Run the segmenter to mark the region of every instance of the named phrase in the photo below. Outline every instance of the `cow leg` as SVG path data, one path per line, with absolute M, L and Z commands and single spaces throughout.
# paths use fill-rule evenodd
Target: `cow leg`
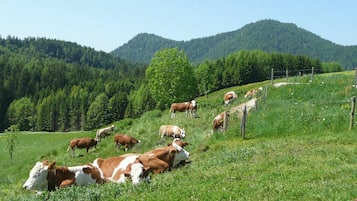
M 72 157 L 76 156 L 75 155 L 75 151 L 76 147 L 73 147 L 72 150 Z
M 121 146 L 120 142 L 119 144 L 118 142 L 116 145 L 116 150 L 119 150 Z
M 63 180 L 60 185 L 60 187 L 66 187 L 71 185 L 74 184 L 75 181 L 70 179 L 65 179 L 67 180 Z

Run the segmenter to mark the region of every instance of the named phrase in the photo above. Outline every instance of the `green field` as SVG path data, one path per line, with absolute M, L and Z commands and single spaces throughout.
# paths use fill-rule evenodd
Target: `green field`
M 124 184 L 109 184 L 80 187 L 75 186 L 37 195 L 33 192 L 23 191 L 21 187 L 35 162 L 45 160 L 56 161 L 58 165 L 72 166 L 91 162 L 98 157 L 105 157 L 122 154 L 124 150 L 116 151 L 112 137 L 103 140 L 96 149 L 91 149 L 88 154 L 83 150 L 77 150 L 75 159 L 66 150 L 70 139 L 81 136 L 95 137 L 95 131 L 71 133 L 15 133 L 15 146 L 12 161 L 8 149 L 10 134 L 0 135 L 0 188 L 2 200 L 157 200 L 325 200 L 354 200 L 357 196 L 357 146 L 356 127 L 349 131 L 349 125 L 352 97 L 357 95 L 357 89 L 352 88 L 354 72 L 319 75 L 315 76 L 313 82 L 309 82 L 309 77 L 296 78 L 292 80 L 300 83 L 274 88 L 269 81 L 230 88 L 212 93 L 205 97 L 196 98 L 199 104 L 198 113 L 200 117 L 195 119 L 185 118 L 184 113 L 178 113 L 176 119 L 171 119 L 168 110 L 148 112 L 138 119 L 127 119 L 114 123 L 117 128 L 116 133 L 127 133 L 143 141 L 130 151 L 141 153 L 166 144 L 159 144 L 158 130 L 161 124 L 176 124 L 186 129 L 186 141 L 191 144 L 185 148 L 191 153 L 191 163 L 183 167 L 158 175 L 152 175 L 152 182 L 134 186 L 130 183 Z M 215 116 L 226 109 L 222 102 L 224 92 L 235 90 L 240 96 L 228 109 L 246 101 L 243 97 L 245 90 L 267 85 L 267 95 L 260 96 L 257 103 L 257 108 L 253 109 L 248 116 L 246 128 L 246 140 L 241 138 L 239 121 L 237 112 L 230 115 L 227 132 L 210 135 L 211 123 Z

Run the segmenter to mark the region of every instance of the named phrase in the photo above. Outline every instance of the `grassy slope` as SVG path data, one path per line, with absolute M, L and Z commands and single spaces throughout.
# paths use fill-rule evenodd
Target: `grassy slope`
M 115 151 L 112 139 L 107 139 L 100 143 L 97 150 L 92 150 L 87 155 L 84 150 L 78 150 L 77 155 L 83 153 L 83 157 L 72 158 L 65 152 L 69 139 L 79 136 L 94 136 L 94 131 L 69 134 L 29 134 L 18 136 L 14 160 L 10 161 L 6 148 L 6 136 L 0 137 L 0 173 L 1 193 L 6 200 L 35 200 L 39 199 L 58 200 L 223 200 L 352 200 L 357 197 L 357 168 L 355 127 L 352 131 L 348 130 L 350 106 L 350 97 L 357 95 L 357 90 L 350 87 L 353 82 L 353 72 L 348 73 L 330 74 L 315 77 L 313 83 L 308 83 L 306 77 L 296 80 L 304 84 L 284 86 L 280 88 L 273 88 L 268 82 L 230 88 L 210 94 L 208 98 L 202 97 L 197 99 L 200 105 L 199 112 L 200 117 L 192 120 L 184 118 L 184 114 L 178 114 L 176 119 L 170 119 L 169 112 L 152 111 L 135 120 L 129 119 L 115 123 L 119 133 L 128 133 L 142 140 L 142 144 L 134 147 L 133 152 L 143 152 L 164 144 L 158 145 L 158 129 L 161 124 L 176 124 L 185 128 L 187 132 L 186 141 L 191 142 L 187 149 L 191 154 L 192 164 L 163 174 L 152 176 L 152 183 L 133 187 L 130 183 L 124 185 L 108 184 L 97 186 L 67 188 L 53 193 L 46 193 L 37 198 L 32 192 L 25 192 L 20 189 L 35 161 L 44 159 L 57 161 L 58 165 L 75 165 L 91 162 L 95 158 L 122 154 L 124 151 Z M 209 137 L 213 117 L 225 109 L 221 100 L 224 93 L 231 90 L 242 92 L 268 83 L 268 96 L 258 102 L 258 108 L 248 116 L 246 140 L 240 138 L 240 121 L 234 113 L 230 118 L 228 131 L 224 134 L 218 133 Z M 232 108 L 245 100 L 241 97 L 231 106 Z

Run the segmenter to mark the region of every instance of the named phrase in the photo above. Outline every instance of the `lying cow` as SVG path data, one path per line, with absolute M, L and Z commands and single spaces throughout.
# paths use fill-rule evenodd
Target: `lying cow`
M 224 122 L 224 118 L 225 112 L 222 112 L 222 113 L 216 116 L 213 121 L 213 125 L 212 132 L 217 130 L 218 129 L 222 129 L 223 127 Z M 225 113 L 227 114 L 227 119 L 229 116 L 229 112 Z
M 106 159 L 98 158 L 94 160 L 93 165 L 99 169 L 102 178 L 103 178 L 107 181 L 118 183 L 122 183 L 126 181 L 129 176 L 133 184 L 137 184 L 144 180 L 148 180 L 148 176 L 151 172 L 155 174 L 163 173 L 168 170 L 172 167 L 176 167 L 180 163 L 187 160 L 190 154 L 182 148 L 188 143 L 184 143 L 179 139 L 175 139 L 169 146 L 152 150 L 143 154 L 130 153 L 119 156 L 114 156 Z
M 96 139 L 98 142 L 102 141 L 100 140 L 108 136 L 115 130 L 115 126 L 113 125 L 111 125 L 111 126 L 99 129 L 100 130 L 97 130 L 96 135 Z
M 105 182 L 100 175 L 99 169 L 90 164 L 85 165 L 70 167 L 55 167 L 55 162 L 49 163 L 48 164 L 48 160 L 43 162 L 36 162 L 35 166 L 31 170 L 28 178 L 22 187 L 27 190 L 37 190 L 42 191 L 46 190 L 53 191 L 60 187 L 65 187 L 73 185 L 73 184 L 83 186 L 95 183 L 101 184 Z
M 263 90 L 263 88 L 261 87 L 257 88 L 259 89 L 255 89 L 247 91 L 244 97 L 246 98 L 251 97 L 253 97 Z
M 68 147 L 67 152 L 71 149 L 72 149 L 72 157 L 74 157 L 75 153 L 75 149 L 77 148 L 81 149 L 86 148 L 86 152 L 88 153 L 89 148 L 94 147 L 96 148 L 97 142 L 97 140 L 90 138 L 76 138 L 71 140 Z
M 197 109 L 197 105 L 198 105 L 196 100 L 192 100 L 188 102 L 176 103 L 172 103 L 170 109 L 171 114 L 171 118 L 175 118 L 176 116 L 176 112 L 186 112 L 186 116 L 187 118 L 189 113 L 191 117 L 194 117 L 196 114 Z
M 185 135 L 186 133 L 184 129 L 185 128 L 181 128 L 175 125 L 161 125 L 159 129 L 160 142 L 165 136 L 176 138 L 185 138 Z
M 131 136 L 124 134 L 117 134 L 114 136 L 114 140 L 116 144 L 116 148 L 119 149 L 120 146 L 123 145 L 124 145 L 124 151 L 127 152 L 129 148 L 132 148 L 135 144 L 140 143 L 140 140 L 138 140 Z
M 108 158 L 104 159 L 102 158 L 98 158 L 94 160 L 93 165 L 98 168 L 101 176 L 103 178 L 107 181 L 110 181 L 116 183 L 122 183 L 126 182 L 127 177 L 131 178 L 133 184 L 137 184 L 141 182 L 146 176 L 148 174 L 144 168 L 143 164 L 137 161 L 139 154 L 128 154 L 121 156 L 115 156 Z
M 190 153 L 185 150 L 184 147 L 185 146 L 189 144 L 187 143 L 182 142 L 179 138 L 175 138 L 172 143 L 170 143 L 167 147 L 157 148 L 153 150 L 147 152 L 141 155 L 140 160 L 147 169 L 147 167 L 151 168 L 148 171 L 155 173 L 161 173 L 167 170 L 169 170 L 173 167 L 177 167 L 180 164 L 184 163 L 188 160 Z M 157 161 L 151 159 L 155 157 L 161 160 L 160 164 L 157 160 L 155 160 Z
M 224 103 L 227 105 L 237 98 L 238 97 L 236 93 L 234 91 L 230 91 L 230 92 L 225 93 L 224 98 Z

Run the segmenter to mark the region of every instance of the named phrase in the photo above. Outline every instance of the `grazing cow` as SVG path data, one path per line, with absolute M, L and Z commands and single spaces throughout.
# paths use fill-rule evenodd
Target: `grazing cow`
M 138 140 L 131 136 L 124 134 L 117 134 L 114 136 L 114 140 L 116 144 L 116 148 L 119 149 L 120 146 L 123 145 L 124 145 L 124 151 L 127 152 L 129 148 L 132 148 L 135 144 L 140 143 L 140 140 Z
M 225 112 L 222 112 L 222 113 L 216 116 L 213 121 L 213 127 L 212 131 L 216 131 L 215 130 L 223 128 L 224 118 Z M 227 112 L 227 119 L 229 116 L 229 112 Z
M 255 89 L 247 91 L 244 97 L 246 98 L 251 97 L 253 97 L 261 91 L 264 89 L 261 87 L 257 88 L 259 89 Z
M 187 118 L 189 113 L 192 119 L 196 114 L 198 104 L 196 100 L 192 100 L 188 102 L 176 103 L 172 103 L 170 109 L 171 114 L 171 118 L 175 118 L 176 116 L 176 112 L 186 112 L 186 116 Z
M 236 93 L 234 91 L 230 91 L 230 92 L 225 93 L 224 98 L 224 103 L 227 105 L 237 98 L 238 97 Z
M 101 178 L 99 170 L 91 164 L 84 165 L 71 167 L 55 167 L 55 162 L 49 163 L 48 164 L 48 160 L 43 162 L 37 162 L 30 172 L 29 176 L 25 183 L 24 182 L 23 188 L 27 190 L 37 190 L 42 191 L 46 190 L 53 191 L 58 187 L 65 187 L 70 186 L 74 184 L 83 186 L 95 183 L 104 183 L 104 180 Z
M 161 140 L 166 136 L 176 138 L 184 138 L 186 133 L 184 129 L 185 128 L 181 128 L 175 125 L 161 125 L 159 129 L 160 140 Z
M 102 139 L 110 135 L 112 131 L 113 132 L 115 130 L 115 126 L 113 125 L 111 125 L 111 126 L 103 128 L 97 130 L 96 135 L 96 139 L 99 143 L 101 140 Z
M 136 161 L 139 155 L 140 154 L 127 154 L 120 156 L 114 156 L 106 159 L 98 158 L 94 160 L 93 165 L 98 168 L 101 176 L 103 178 L 107 181 L 110 181 L 116 183 L 123 183 L 127 180 L 125 179 L 130 176 L 133 184 L 139 184 L 142 180 L 147 174 L 142 163 Z
M 89 148 L 94 147 L 96 148 L 97 142 L 97 140 L 90 138 L 76 138 L 71 140 L 68 147 L 67 152 L 71 149 L 72 149 L 72 157 L 74 157 L 75 153 L 75 149 L 77 148 L 81 149 L 82 148 L 86 148 L 86 152 L 88 153 Z

